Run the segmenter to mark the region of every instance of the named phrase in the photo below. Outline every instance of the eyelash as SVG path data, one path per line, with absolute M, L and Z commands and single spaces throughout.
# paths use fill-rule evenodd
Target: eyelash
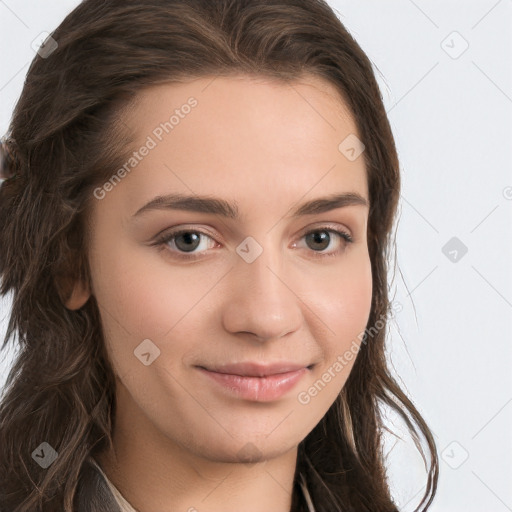
M 174 231 L 165 233 L 159 236 L 152 245 L 158 246 L 160 250 L 165 250 L 168 243 L 180 235 L 186 233 L 202 234 L 212 239 L 211 235 L 200 230 L 188 229 L 181 229 Z M 345 244 L 353 243 L 353 239 L 350 234 L 342 230 L 336 229 L 326 226 L 322 226 L 311 230 L 303 234 L 302 239 L 311 233 L 322 232 L 336 233 L 342 240 L 343 238 Z M 338 256 L 343 250 L 343 248 L 331 253 L 320 253 L 316 251 L 311 251 L 315 254 L 314 258 L 321 258 Z M 179 254 L 178 258 L 185 260 L 196 260 L 202 257 L 201 253 L 192 255 L 179 252 L 176 253 Z

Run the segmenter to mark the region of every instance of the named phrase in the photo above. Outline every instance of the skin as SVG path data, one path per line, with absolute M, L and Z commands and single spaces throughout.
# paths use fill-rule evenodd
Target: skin
M 335 88 L 319 78 L 306 75 L 290 84 L 247 76 L 203 78 L 185 83 L 170 83 L 146 88 L 122 120 L 135 136 L 134 150 L 139 148 L 156 127 L 192 96 L 199 102 L 117 186 L 94 204 L 90 220 L 90 261 L 92 290 L 77 282 L 66 307 L 79 309 L 93 294 L 99 304 L 108 354 L 116 374 L 117 415 L 113 436 L 115 450 L 97 457 L 106 474 L 131 504 L 141 512 L 236 512 L 289 511 L 298 445 L 324 416 L 346 381 L 355 359 L 346 364 L 307 405 L 299 402 L 298 394 L 310 388 L 354 343 L 366 327 L 371 306 L 372 280 L 366 235 L 369 207 L 361 205 L 346 206 L 324 213 L 292 218 L 289 211 L 306 201 L 335 193 L 354 192 L 369 200 L 363 156 L 351 162 L 337 149 L 341 141 L 358 130 Z M 273 402 L 244 400 L 222 389 L 193 365 L 284 360 L 313 365 L 292 390 Z M 134 213 L 155 196 L 175 193 L 214 195 L 237 203 L 242 217 L 238 220 L 192 211 L 151 210 L 134 219 Z M 194 252 L 200 256 L 196 261 L 179 260 L 185 246 L 174 239 L 159 247 L 150 245 L 159 233 L 178 226 L 206 232 Z M 313 228 L 324 234 L 325 225 L 346 231 L 355 239 L 351 244 L 329 231 L 331 240 L 317 246 L 304 235 Z M 147 367 L 133 353 L 143 339 L 151 339 L 161 354 Z M 250 235 L 264 250 L 251 264 L 238 255 L 235 249 Z M 245 463 L 241 455 L 251 447 L 259 455 L 258 462 Z

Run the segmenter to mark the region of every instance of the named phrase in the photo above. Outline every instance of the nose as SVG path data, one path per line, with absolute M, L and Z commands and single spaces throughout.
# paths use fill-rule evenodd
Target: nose
M 299 329 L 303 318 L 301 307 L 302 303 L 299 297 L 298 281 L 293 276 L 298 276 L 298 271 L 292 272 L 286 271 L 283 259 L 278 256 L 277 251 L 264 250 L 251 264 L 241 258 L 237 258 L 235 266 L 228 275 L 226 299 L 223 305 L 222 315 L 223 327 L 229 332 L 239 335 L 243 333 L 249 335 L 251 339 L 261 342 L 280 338 Z

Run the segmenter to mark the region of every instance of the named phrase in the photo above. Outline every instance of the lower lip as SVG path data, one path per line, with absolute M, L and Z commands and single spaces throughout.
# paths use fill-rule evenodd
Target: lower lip
M 236 375 L 219 373 L 200 368 L 199 370 L 233 394 L 243 399 L 262 402 L 277 400 L 288 392 L 295 386 L 308 370 L 306 367 L 299 370 L 290 372 L 272 375 L 264 377 L 247 377 Z

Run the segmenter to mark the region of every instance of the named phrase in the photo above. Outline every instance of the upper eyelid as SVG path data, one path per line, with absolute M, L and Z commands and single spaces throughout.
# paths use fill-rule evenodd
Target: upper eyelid
M 311 232 L 320 231 L 328 231 L 333 233 L 339 238 L 341 243 L 351 243 L 356 241 L 350 229 L 338 226 L 331 223 L 326 223 L 316 226 L 312 226 L 303 229 L 299 238 L 301 239 Z M 176 239 L 176 237 L 183 233 L 198 233 L 206 236 L 218 244 L 216 237 L 203 229 L 184 226 L 186 227 L 179 227 L 171 228 L 168 232 L 165 230 L 155 237 L 155 242 L 152 244 L 164 245 Z M 347 237 L 344 236 L 345 233 Z
M 215 235 L 204 228 L 197 228 L 193 226 L 187 227 L 187 224 L 183 227 L 179 226 L 163 230 L 154 237 L 157 239 L 168 237 L 173 237 L 179 235 L 180 233 L 187 232 L 199 233 L 215 239 Z M 353 232 L 349 228 L 332 223 L 326 222 L 317 225 L 306 227 L 301 230 L 301 237 L 313 231 L 319 231 L 323 230 L 328 231 L 344 231 L 351 237 L 353 237 Z

